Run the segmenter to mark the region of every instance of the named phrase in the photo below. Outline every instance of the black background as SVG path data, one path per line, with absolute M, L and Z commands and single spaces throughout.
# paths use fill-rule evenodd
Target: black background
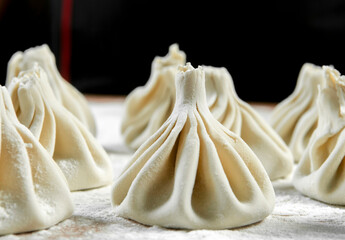
M 187 56 L 187 61 L 191 62 L 193 66 L 204 65 L 222 66 L 227 68 L 233 77 L 238 95 L 245 101 L 279 102 L 288 96 L 294 89 L 300 68 L 306 62 L 322 65 L 333 64 L 341 73 L 345 73 L 345 1 L 337 0 L 318 1 L 312 0 L 290 1 L 202 1 L 89 0 L 73 0 L 71 82 L 81 91 L 85 93 L 112 94 L 126 95 L 137 86 L 145 84 L 149 77 L 152 59 L 157 55 L 162 56 L 166 55 L 170 44 L 177 43 Z M 59 63 L 61 0 L 0 0 L 4 1 L 0 6 L 0 83 L 4 84 L 8 60 L 14 52 L 45 43 L 51 47 Z

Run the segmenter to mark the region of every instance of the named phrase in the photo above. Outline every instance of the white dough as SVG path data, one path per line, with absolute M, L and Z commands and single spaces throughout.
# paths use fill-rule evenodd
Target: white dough
M 324 67 L 324 71 L 326 82 L 320 85 L 319 89 L 319 94 L 317 100 L 318 124 L 300 161 L 296 169 L 293 179 L 293 184 L 297 190 L 310 197 L 327 203 L 345 205 L 345 76 L 340 76 L 340 73 L 332 67 Z
M 125 111 L 122 119 L 121 128 L 121 132 L 125 142 L 129 146 L 133 149 L 139 148 L 141 144 L 149 138 L 153 133 L 157 131 L 170 115 L 172 111 L 175 101 L 175 84 L 174 80 L 178 65 L 185 65 L 186 57 L 184 52 L 180 51 L 177 44 L 174 44 L 169 47 L 169 53 L 164 57 L 155 57 L 151 67 L 151 74 L 149 79 L 145 86 L 134 89 L 127 97 L 124 105 Z
M 32 69 L 21 72 L 18 77 L 13 78 L 9 86 L 9 91 L 13 102 L 14 108 L 20 122 L 30 129 L 33 134 L 48 151 L 59 166 L 66 177 L 71 190 L 77 190 L 93 188 L 103 186 L 111 183 L 112 179 L 112 170 L 109 158 L 107 154 L 102 147 L 81 122 L 56 99 L 49 84 L 45 71 L 36 63 Z
M 279 178 L 287 177 L 292 172 L 293 162 L 293 155 L 288 147 L 281 138 L 263 118 L 248 104 L 240 99 L 236 92 L 232 78 L 228 71 L 224 68 L 219 68 L 208 66 L 204 66 L 206 82 L 206 89 L 208 105 L 213 116 L 222 124 L 227 128 L 241 137 L 255 153 L 263 164 L 271 180 L 275 180 Z
M 308 63 L 305 63 L 300 71 L 295 89 L 291 95 L 276 106 L 271 115 L 271 125 L 287 144 L 291 150 L 294 156 L 295 162 L 299 161 L 309 141 L 311 136 L 317 125 L 317 113 L 316 100 L 318 93 L 317 87 L 324 79 L 323 72 L 321 67 Z
M 135 220 L 146 225 L 156 225 L 173 228 L 198 229 L 224 229 L 242 226 L 261 221 L 271 213 L 274 207 L 275 195 L 271 182 L 261 162 L 247 144 L 236 134 L 228 130 L 215 119 L 210 112 L 206 102 L 205 81 L 205 75 L 202 67 L 195 69 L 189 64 L 184 67 L 180 67 L 179 72 L 176 76 L 176 102 L 172 113 L 162 127 L 149 138 L 136 152 L 120 176 L 113 185 L 112 194 L 112 201 L 116 215 Z
M 280 137 L 265 120 L 260 117 L 251 106 L 243 101 L 237 96 L 232 79 L 228 71 L 224 68 L 219 68 L 208 66 L 204 66 L 206 82 L 207 103 L 213 116 L 228 129 L 240 135 L 258 156 L 272 180 L 288 176 L 292 172 L 293 160 L 292 153 Z M 151 76 L 147 84 L 134 90 L 127 98 L 125 104 L 125 113 L 122 122 L 121 128 L 125 141 L 131 148 L 136 149 L 154 133 L 158 130 L 171 114 L 176 99 L 175 92 L 175 83 L 174 78 L 177 72 L 177 65 L 184 65 L 186 57 L 184 53 L 178 49 L 178 44 L 170 45 L 168 56 L 162 57 L 156 57 L 152 65 Z
M 49 48 L 45 43 L 44 45 L 32 48 L 30 48 L 23 52 L 19 51 L 12 56 L 8 64 L 6 82 L 6 86 L 8 87 L 14 77 L 17 77 L 21 71 L 28 70 L 32 68 L 35 62 L 38 62 L 45 71 L 48 77 L 49 83 L 57 100 L 82 122 L 91 132 L 94 136 L 96 133 L 96 126 L 95 121 L 87 102 L 84 96 L 72 85 L 62 78 L 56 66 L 55 57 Z
M 73 212 L 73 205 L 71 199 L 71 195 L 64 175 L 48 153 L 26 127 L 19 123 L 14 111 L 11 100 L 5 87 L 0 87 L 0 114 L 1 130 L 0 134 L 1 138 L 0 161 L 0 235 L 37 230 L 47 228 L 71 216 Z

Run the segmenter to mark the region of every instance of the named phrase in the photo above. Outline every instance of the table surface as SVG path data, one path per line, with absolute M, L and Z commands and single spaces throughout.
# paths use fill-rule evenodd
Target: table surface
M 9 239 L 118 239 L 124 240 L 131 239 L 171 239 L 175 240 L 184 239 L 311 239 L 345 239 L 345 208 L 341 206 L 328 205 L 304 196 L 294 189 L 291 183 L 291 177 L 273 182 L 276 195 L 276 203 L 273 213 L 261 222 L 245 227 L 229 230 L 177 230 L 167 229 L 157 226 L 146 226 L 136 222 L 115 216 L 110 201 L 111 186 L 85 191 L 72 192 L 72 196 L 75 206 L 75 210 L 73 216 L 48 229 L 30 233 L 2 236 L 0 240 Z M 134 154 L 123 143 L 119 129 L 123 108 L 123 97 L 110 97 L 88 96 L 89 103 L 96 119 L 98 130 L 97 138 L 107 151 L 111 159 L 115 178 L 120 174 L 125 162 Z M 267 121 L 274 104 L 252 103 L 251 104 Z

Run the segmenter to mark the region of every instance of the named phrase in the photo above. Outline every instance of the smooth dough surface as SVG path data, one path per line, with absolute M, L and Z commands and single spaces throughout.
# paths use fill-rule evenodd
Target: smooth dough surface
M 111 183 L 112 179 L 112 170 L 109 158 L 107 154 L 103 148 L 81 122 L 56 99 L 49 84 L 45 71 L 36 63 L 32 69 L 21 72 L 18 77 L 14 78 L 9 86 L 9 90 L 13 103 L 15 111 L 20 122 L 30 129 L 33 134 L 48 151 L 59 166 L 66 177 L 71 190 L 77 190 L 93 188 L 103 186 Z
M 15 114 L 12 103 L 6 88 L 0 87 L 0 119 L 1 125 L 0 134 L 1 138 L 0 159 L 0 235 L 32 231 L 47 228 L 71 216 L 73 212 L 73 206 L 71 198 L 71 194 L 64 175 L 48 153 L 28 129 L 24 125 L 20 124 Z
M 147 140 L 136 152 L 114 184 L 112 190 L 112 203 L 118 216 L 129 218 L 148 225 L 156 225 L 173 228 L 196 229 L 224 229 L 242 226 L 263 220 L 272 212 L 275 200 L 275 195 L 270 179 L 260 161 L 247 144 L 236 134 L 228 130 L 215 119 L 210 112 L 206 102 L 205 77 L 202 67 L 195 69 L 189 64 L 179 69 L 176 79 L 176 102 L 172 113 L 162 127 Z

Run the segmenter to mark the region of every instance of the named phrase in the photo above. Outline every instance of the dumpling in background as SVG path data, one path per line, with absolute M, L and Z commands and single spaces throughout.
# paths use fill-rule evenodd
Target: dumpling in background
M 180 51 L 177 44 L 174 44 L 169 47 L 169 53 L 164 57 L 155 57 L 151 67 L 151 74 L 149 79 L 145 86 L 139 87 L 133 90 L 127 97 L 124 106 L 125 111 L 122 119 L 121 132 L 126 144 L 133 149 L 137 149 L 145 141 L 155 132 L 159 129 L 171 113 L 175 102 L 175 85 L 174 78 L 177 71 L 177 66 L 185 64 L 186 57 L 184 52 Z
M 14 111 L 11 100 L 5 87 L 0 87 L 0 118 L 1 126 L 0 173 L 0 235 L 31 231 L 47 228 L 71 216 L 73 212 L 73 206 L 69 189 L 64 175 L 49 154 L 27 128 L 19 123 Z
M 96 125 L 95 120 L 84 96 L 73 86 L 62 78 L 56 66 L 55 57 L 49 48 L 45 43 L 44 45 L 32 48 L 30 48 L 23 52 L 16 52 L 11 58 L 8 64 L 6 82 L 6 86 L 8 87 L 14 77 L 17 77 L 19 73 L 32 68 L 35 62 L 38 62 L 47 74 L 50 85 L 57 100 L 82 122 L 91 132 L 94 136 L 96 133 Z
M 15 111 L 20 122 L 30 129 L 33 134 L 48 151 L 59 166 L 66 177 L 71 190 L 78 190 L 99 187 L 111 183 L 112 179 L 112 169 L 109 157 L 102 147 L 84 125 L 56 99 L 49 84 L 47 76 L 44 70 L 36 63 L 32 69 L 21 72 L 17 78 L 13 78 L 9 86 L 9 91 L 11 96 Z
M 112 194 L 112 202 L 117 215 L 134 220 L 147 225 L 156 225 L 173 228 L 196 229 L 223 229 L 239 227 L 260 221 L 269 215 L 273 210 L 275 198 L 274 191 L 270 180 L 260 161 L 247 144 L 237 135 L 228 130 L 215 119 L 210 112 L 206 101 L 205 84 L 205 76 L 202 67 L 195 69 L 189 64 L 179 68 L 180 72 L 176 76 L 176 101 L 172 114 L 159 130 L 150 137 L 136 152 L 121 175 L 113 185 Z
M 309 141 L 311 136 L 317 125 L 317 113 L 316 100 L 318 93 L 317 86 L 323 81 L 324 77 L 323 72 L 321 67 L 306 62 L 301 69 L 297 81 L 296 88 L 290 96 L 278 104 L 274 109 L 271 115 L 271 125 L 283 139 L 292 151 L 295 161 L 299 161 Z
M 294 174 L 293 181 L 295 188 L 304 194 L 310 197 L 327 203 L 345 205 L 345 77 L 340 75 L 340 73 L 331 67 L 324 67 L 325 72 L 326 82 L 320 88 L 319 95 L 317 99 L 318 119 L 318 125 L 314 132 L 304 153 L 298 165 Z
M 205 66 L 206 90 L 208 104 L 211 112 L 216 119 L 227 128 L 241 137 L 256 154 L 264 166 L 271 180 L 286 177 L 292 172 L 293 162 L 293 157 L 291 152 L 287 146 L 277 133 L 272 128 L 250 105 L 240 99 L 237 95 L 235 90 L 233 81 L 228 71 L 224 68 L 218 68 Z

